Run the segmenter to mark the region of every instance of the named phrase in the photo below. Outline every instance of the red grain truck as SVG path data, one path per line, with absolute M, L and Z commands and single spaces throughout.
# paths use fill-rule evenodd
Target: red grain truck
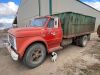
M 95 25 L 95 18 L 93 17 L 80 14 L 71 12 L 67 12 L 65 13 L 55 14 L 51 16 L 47 16 L 43 17 L 35 18 L 31 20 L 29 25 L 28 27 L 18 28 L 14 28 L 9 30 L 8 32 L 8 36 L 9 46 L 7 47 L 13 59 L 17 61 L 18 59 L 22 60 L 25 65 L 31 68 L 34 68 L 40 65 L 45 59 L 47 54 L 60 49 L 64 48 L 64 46 L 65 46 L 72 43 L 73 42 L 77 45 L 82 47 L 86 46 L 87 43 L 90 38 L 90 34 L 94 31 Z

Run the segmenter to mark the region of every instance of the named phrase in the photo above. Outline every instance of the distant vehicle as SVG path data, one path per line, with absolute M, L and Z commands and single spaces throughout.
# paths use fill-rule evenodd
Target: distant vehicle
M 97 31 L 97 33 L 100 39 L 100 26 L 99 24 Z
M 73 42 L 77 45 L 83 47 L 85 47 L 87 44 L 88 40 L 90 40 L 90 35 L 93 31 L 94 33 L 95 23 L 96 18 L 94 17 L 89 16 L 76 13 L 70 12 L 65 12 L 67 13 L 63 13 L 55 14 L 51 16 L 47 16 L 43 17 L 35 18 L 34 19 L 30 21 L 30 27 L 17 28 L 13 28 L 8 31 L 9 32 L 8 39 L 10 46 L 9 44 L 8 49 L 14 61 L 15 59 L 16 61 L 20 59 L 23 60 L 24 64 L 29 67 L 32 68 L 39 66 L 45 59 L 47 53 L 51 53 L 52 52 L 63 48 L 67 45 L 72 43 Z

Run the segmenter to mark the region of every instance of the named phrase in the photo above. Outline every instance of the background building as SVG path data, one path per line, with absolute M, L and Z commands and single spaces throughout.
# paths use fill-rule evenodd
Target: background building
M 78 0 L 21 0 L 21 3 L 18 10 L 17 15 L 14 21 L 14 25 L 15 24 L 19 27 L 21 27 L 29 25 L 30 20 L 35 17 L 42 16 L 44 16 L 54 14 L 65 12 L 72 12 L 79 13 L 85 15 L 96 17 L 96 25 L 95 29 L 97 29 L 97 28 L 100 23 L 100 11 L 99 11 L 84 3 Z

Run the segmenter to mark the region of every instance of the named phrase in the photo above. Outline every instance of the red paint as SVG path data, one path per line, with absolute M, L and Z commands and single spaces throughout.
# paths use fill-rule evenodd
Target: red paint
M 45 22 L 44 27 L 36 27 L 38 28 L 31 27 L 17 28 L 12 29 L 8 31 L 9 33 L 16 37 L 17 50 L 17 54 L 18 53 L 20 58 L 22 58 L 24 54 L 27 47 L 31 44 L 35 42 L 42 42 L 46 45 L 48 53 L 54 51 L 54 48 L 59 47 L 62 40 L 62 36 L 63 34 L 61 26 L 61 23 L 59 19 L 59 27 L 57 28 L 48 28 L 48 22 L 50 21 L 51 17 L 50 16 L 46 17 L 49 19 Z M 52 35 L 51 33 L 55 33 L 57 35 Z

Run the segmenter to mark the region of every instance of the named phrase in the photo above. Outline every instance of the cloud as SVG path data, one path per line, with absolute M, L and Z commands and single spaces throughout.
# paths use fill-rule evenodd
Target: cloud
M 4 24 L 8 23 L 12 23 L 14 19 L 12 18 L 13 19 L 5 18 L 1 18 L 0 21 L 0 23 L 6 23 Z
M 94 0 L 96 2 L 84 2 L 87 4 L 91 6 L 100 11 L 100 1 Z
M 0 15 L 5 15 L 3 16 L 11 15 L 15 15 L 17 11 L 18 7 L 18 5 L 17 5 L 13 2 L 10 2 L 6 3 L 0 3 Z
M 4 23 L 2 24 L 8 23 L 12 23 L 16 14 L 16 13 L 18 9 L 18 5 L 17 5 L 13 2 L 9 2 L 7 3 L 0 3 L 0 23 Z

